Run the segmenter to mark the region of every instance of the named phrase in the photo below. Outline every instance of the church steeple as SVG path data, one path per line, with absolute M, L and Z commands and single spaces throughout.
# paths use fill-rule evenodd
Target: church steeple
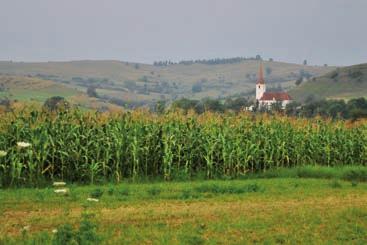
M 260 66 L 258 78 L 256 84 L 256 100 L 260 100 L 266 91 L 265 78 L 264 80 L 263 69 L 263 65 L 264 64 L 260 63 Z
M 260 65 L 258 77 L 257 83 L 255 84 L 265 84 L 265 81 L 263 73 L 263 65 L 261 61 Z

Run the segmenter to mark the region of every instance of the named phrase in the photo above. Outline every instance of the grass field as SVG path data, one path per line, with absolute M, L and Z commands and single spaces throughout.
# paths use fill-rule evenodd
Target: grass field
M 365 244 L 367 240 L 367 184 L 340 180 L 333 177 L 329 179 L 281 178 L 259 178 L 243 180 L 221 180 L 163 183 L 164 182 L 132 184 L 126 183 L 116 185 L 90 186 L 80 186 L 68 185 L 70 192 L 67 196 L 55 194 L 52 187 L 43 189 L 12 189 L 0 190 L 0 244 L 55 244 L 60 241 L 74 240 L 101 244 L 284 244 Z M 87 202 L 88 197 L 98 198 L 100 202 Z M 334 173 L 340 172 L 326 167 L 324 171 Z M 55 228 L 58 233 L 52 233 Z

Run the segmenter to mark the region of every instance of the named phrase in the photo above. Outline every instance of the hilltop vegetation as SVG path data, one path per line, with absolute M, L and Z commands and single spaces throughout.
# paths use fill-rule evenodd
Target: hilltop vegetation
M 164 63 L 152 65 L 115 61 L 84 61 L 62 62 L 30 63 L 0 62 L 0 74 L 16 76 L 26 76 L 39 79 L 50 80 L 86 94 L 88 87 L 94 87 L 99 100 L 131 108 L 143 105 L 151 105 L 163 99 L 169 103 L 183 97 L 195 99 L 201 99 L 206 97 L 219 98 L 236 95 L 252 97 L 259 66 L 259 59 L 231 58 L 233 59 L 219 59 L 195 61 L 183 61 L 177 64 Z M 264 61 L 268 88 L 279 88 L 288 89 L 294 85 L 296 80 L 302 77 L 310 77 L 322 75 L 333 70 L 333 67 L 319 67 L 284 63 L 273 61 Z
M 310 100 L 329 99 L 349 99 L 359 97 L 367 97 L 367 64 L 361 64 L 348 67 L 338 68 L 322 76 L 311 79 L 307 82 L 301 83 L 298 87 L 291 90 L 290 93 L 293 97 L 300 101 Z

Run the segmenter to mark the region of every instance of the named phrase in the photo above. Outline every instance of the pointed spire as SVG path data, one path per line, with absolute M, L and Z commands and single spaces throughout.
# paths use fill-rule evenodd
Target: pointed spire
M 265 81 L 263 73 L 263 65 L 261 61 L 260 65 L 258 77 L 257 84 L 265 84 Z

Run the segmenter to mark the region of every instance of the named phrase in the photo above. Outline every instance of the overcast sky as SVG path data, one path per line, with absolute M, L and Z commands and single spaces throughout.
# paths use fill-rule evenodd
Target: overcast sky
M 346 65 L 367 62 L 367 0 L 0 0 L 0 60 L 32 61 L 99 59 L 114 59 L 129 61 L 150 63 L 156 60 L 173 60 L 243 56 L 253 56 L 259 54 L 266 58 L 272 57 L 276 60 L 299 63 L 306 59 L 312 64 Z

